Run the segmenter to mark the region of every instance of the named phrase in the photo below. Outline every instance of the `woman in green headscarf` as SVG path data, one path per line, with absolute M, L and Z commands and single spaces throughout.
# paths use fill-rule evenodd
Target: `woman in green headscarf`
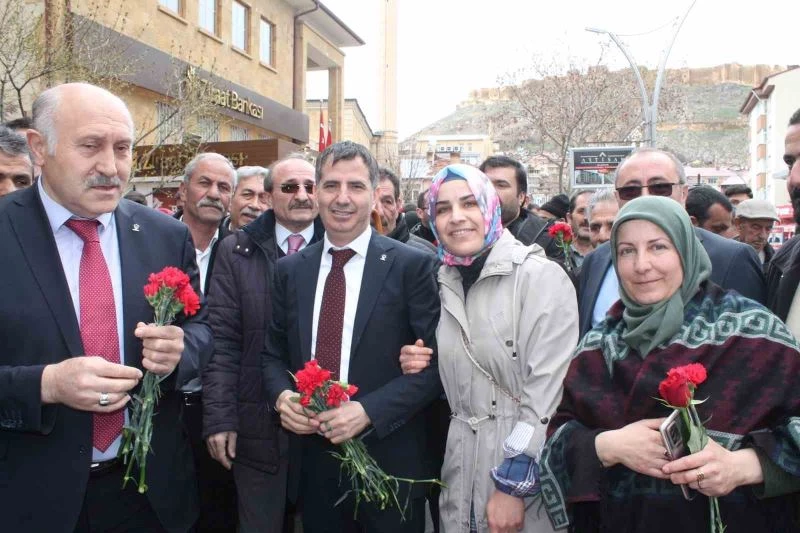
M 611 240 L 613 264 L 620 283 L 620 300 L 611 308 L 605 320 L 581 340 L 567 375 L 562 402 L 548 429 L 549 438 L 542 456 L 541 482 L 545 505 L 556 528 L 570 527 L 572 531 L 681 532 L 710 531 L 708 497 L 718 497 L 726 532 L 797 531 L 792 496 L 759 499 L 775 480 L 800 476 L 800 375 L 800 354 L 796 341 L 779 319 L 755 302 L 710 283 L 711 263 L 682 206 L 669 198 L 647 196 L 626 203 L 613 226 Z M 707 369 L 708 379 L 697 388 L 697 398 L 708 400 L 697 408 L 712 438 L 702 451 L 670 463 L 658 428 L 671 411 L 656 400 L 659 385 L 670 368 L 699 362 Z M 687 484 L 697 497 L 687 502 L 678 485 Z

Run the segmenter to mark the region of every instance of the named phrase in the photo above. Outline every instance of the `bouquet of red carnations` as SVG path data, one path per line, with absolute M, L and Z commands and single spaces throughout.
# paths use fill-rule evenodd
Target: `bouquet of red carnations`
M 695 406 L 704 403 L 706 400 L 695 400 L 694 395 L 697 387 L 707 379 L 707 373 L 705 367 L 697 362 L 687 365 L 673 368 L 669 370 L 667 376 L 659 385 L 660 401 L 668 407 L 678 410 L 688 433 L 688 438 L 686 444 L 691 453 L 699 452 L 705 447 L 709 439 L 706 429 L 701 422 Z M 709 497 L 709 509 L 711 525 L 710 533 L 724 533 L 725 527 L 722 522 L 717 497 Z M 698 474 L 698 485 L 701 480 L 702 474 Z
M 140 391 L 132 397 L 132 407 L 129 422 L 123 429 L 123 441 L 119 454 L 127 466 L 123 480 L 123 489 L 131 479 L 137 483 L 139 494 L 148 491 L 145 479 L 145 468 L 148 453 L 152 451 L 150 445 L 153 427 L 152 420 L 154 409 L 160 395 L 159 384 L 162 378 L 148 370 L 144 375 Z M 158 326 L 170 325 L 181 310 L 187 317 L 196 314 L 200 307 L 200 299 L 191 286 L 189 277 L 180 269 L 173 267 L 165 267 L 160 273 L 151 273 L 144 288 L 145 297 L 154 309 L 154 323 Z M 134 461 L 140 466 L 138 481 L 131 476 L 132 467 Z
M 368 452 L 366 446 L 360 438 L 354 438 L 339 444 L 344 452 L 332 454 L 341 462 L 341 471 L 350 481 L 352 489 L 346 492 L 336 503 L 340 503 L 352 492 L 355 496 L 355 514 L 361 501 L 371 502 L 383 511 L 388 505 L 395 505 L 403 518 L 409 499 L 401 507 L 398 497 L 400 483 L 434 483 L 441 484 L 439 480 L 434 479 L 424 480 L 415 480 L 391 476 L 385 473 Z M 318 413 L 338 407 L 344 402 L 348 401 L 358 390 L 357 386 L 331 380 L 329 371 L 318 366 L 316 360 L 311 360 L 305 364 L 304 368 L 293 375 L 297 388 L 301 395 L 297 400 L 301 405 L 314 413 Z

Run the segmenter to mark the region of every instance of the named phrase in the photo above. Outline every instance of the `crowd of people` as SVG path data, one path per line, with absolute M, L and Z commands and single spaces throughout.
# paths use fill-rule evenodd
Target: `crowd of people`
M 411 207 L 401 205 L 402 180 L 362 146 L 348 141 L 332 144 L 312 162 L 303 152 L 287 155 L 268 167 L 236 167 L 220 153 L 198 153 L 186 166 L 179 186 L 180 210 L 164 214 L 130 186 L 134 121 L 123 100 L 103 88 L 73 82 L 48 89 L 35 98 L 32 117 L 0 126 L 0 241 L 6 268 L 0 330 L 0 530 L 12 532 L 361 532 L 424 532 L 428 515 L 435 532 L 709 531 L 709 498 L 717 497 L 727 532 L 792 531 L 800 527 L 800 353 L 799 236 L 773 251 L 767 237 L 779 219 L 775 207 L 743 188 L 688 187 L 682 163 L 663 149 L 637 148 L 616 169 L 614 187 L 556 196 L 542 206 L 529 205 L 525 165 L 505 155 L 490 156 L 477 167 L 455 163 L 440 170 Z M 710 439 L 702 451 L 672 458 L 658 429 L 671 410 L 654 398 L 669 368 L 700 362 L 709 376 L 697 391 Z M 145 486 L 122 485 L 121 437 L 145 370 L 162 379 Z M 440 479 L 442 483 L 400 483 L 400 507 L 359 500 L 351 479 L 340 474 L 339 444 L 360 438 L 380 469 L 402 479 Z M 200 311 L 169 326 L 156 326 L 142 289 L 150 275 L 166 266 L 180 267 L 202 299 Z M 292 375 L 311 359 L 359 390 L 340 406 L 316 414 L 301 404 Z M 785 142 L 788 192 L 800 224 L 800 109 L 791 117 Z M 573 237 L 566 247 L 551 231 L 559 221 L 571 226 Z

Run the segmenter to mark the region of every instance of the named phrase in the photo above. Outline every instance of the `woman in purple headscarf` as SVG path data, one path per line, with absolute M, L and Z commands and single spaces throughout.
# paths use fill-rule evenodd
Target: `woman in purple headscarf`
M 539 245 L 524 246 L 502 227 L 499 199 L 489 179 L 476 168 L 466 165 L 451 165 L 436 174 L 428 194 L 431 227 L 439 243 L 438 251 L 443 264 L 438 274 L 442 308 L 437 334 L 438 360 L 440 374 L 452 413 L 441 480 L 445 483 L 440 500 L 441 527 L 444 532 L 495 531 L 552 532 L 550 521 L 539 506 L 538 458 L 545 439 L 547 425 L 560 401 L 563 381 L 578 335 L 576 298 L 572 283 L 558 264 L 548 260 Z M 424 364 L 414 347 L 405 347 L 401 359 L 405 372 Z

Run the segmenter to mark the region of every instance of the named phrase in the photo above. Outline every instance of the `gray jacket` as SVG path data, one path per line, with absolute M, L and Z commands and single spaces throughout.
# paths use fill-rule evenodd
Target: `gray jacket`
M 561 400 L 562 385 L 578 335 L 578 315 L 573 284 L 559 265 L 547 259 L 540 245 L 524 246 L 506 230 L 491 250 L 479 277 L 469 291 L 469 307 L 465 304 L 461 276 L 456 267 L 441 266 L 439 276 L 442 310 L 437 336 L 440 375 L 453 413 L 441 479 L 445 484 L 440 501 L 441 523 L 445 532 L 469 533 L 470 503 L 474 503 L 478 532 L 487 532 L 486 504 L 495 489 L 490 474 L 492 468 L 501 464 L 504 458 L 503 444 L 516 443 L 517 450 L 537 460 L 545 440 L 547 423 Z M 526 500 L 525 532 L 551 532 L 553 527 L 545 513 L 538 513 L 538 501 Z M 465 346 L 474 358 L 496 381 L 496 387 L 470 359 Z

